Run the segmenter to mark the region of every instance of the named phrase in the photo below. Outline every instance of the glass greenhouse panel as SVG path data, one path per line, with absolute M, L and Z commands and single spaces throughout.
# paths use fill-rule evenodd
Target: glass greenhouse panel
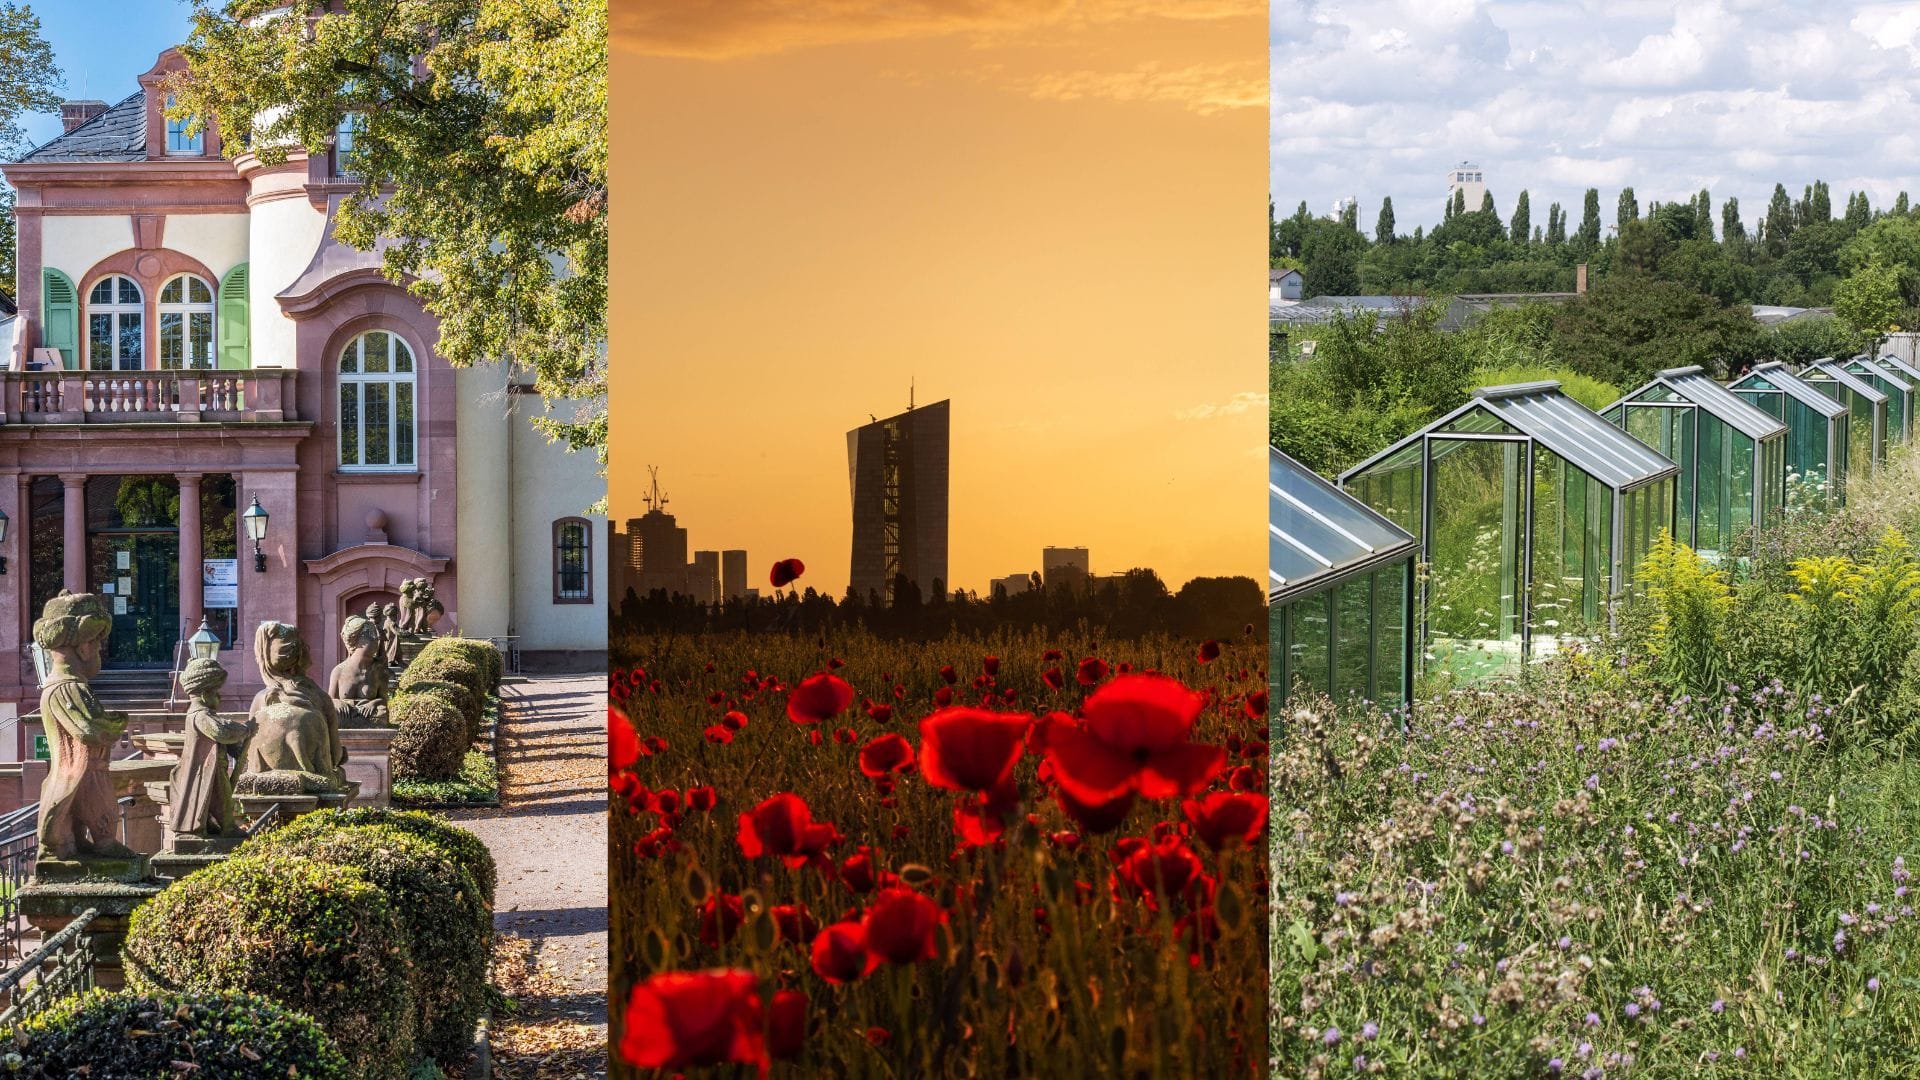
M 1416 438 L 1410 445 L 1390 455 L 1364 473 L 1349 478 L 1342 489 L 1416 538 L 1420 536 L 1423 524 L 1422 497 L 1424 486 L 1424 444 Z
M 1375 698 L 1381 705 L 1391 708 L 1406 704 L 1404 689 L 1407 683 L 1409 654 L 1411 650 L 1411 564 L 1407 563 L 1377 571 L 1374 645 L 1375 649 L 1374 688 Z
M 1611 585 L 1612 491 L 1549 450 L 1534 449 L 1533 534 L 1529 607 L 1530 652 L 1535 658 L 1555 652 L 1562 637 L 1591 635 L 1604 625 Z
M 1288 632 L 1288 675 L 1295 690 L 1311 694 L 1331 694 L 1332 614 L 1333 590 L 1323 590 L 1288 604 L 1285 610 L 1289 619 Z
M 1523 441 L 1452 440 L 1436 437 L 1431 440 L 1433 489 L 1427 619 L 1436 663 L 1468 679 L 1512 669 L 1520 658 L 1525 496 L 1521 470 L 1528 444 Z

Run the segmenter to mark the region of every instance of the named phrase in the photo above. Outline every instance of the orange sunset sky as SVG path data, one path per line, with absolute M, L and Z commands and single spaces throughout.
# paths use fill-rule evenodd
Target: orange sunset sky
M 952 400 L 950 587 L 987 592 L 990 578 L 1038 569 L 1043 545 L 1088 546 L 1096 574 L 1150 565 L 1174 588 L 1195 575 L 1239 574 L 1265 581 L 1267 46 L 1265 4 L 1256 0 L 973 0 L 612 3 L 611 507 L 616 520 L 640 514 L 652 463 L 693 549 L 747 548 L 753 586 L 778 557 L 803 558 L 806 584 L 838 596 L 846 589 L 851 534 L 846 431 L 906 408 L 910 380 L 919 403 Z

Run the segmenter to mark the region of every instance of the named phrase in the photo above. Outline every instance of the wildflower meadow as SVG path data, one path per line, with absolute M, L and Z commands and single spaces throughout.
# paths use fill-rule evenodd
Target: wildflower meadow
M 893 1077 L 1112 1076 L 1253 1076 L 1266 1068 L 1266 643 L 1251 629 L 1234 642 L 1151 638 L 1109 644 L 1041 631 L 923 641 L 889 641 L 863 632 L 616 635 L 610 710 L 614 1044 L 619 1074 Z
M 1408 709 L 1388 714 L 1353 704 L 1300 699 L 1276 709 L 1272 758 L 1271 1067 L 1273 1076 L 1515 1077 L 1920 1076 L 1920 924 L 1911 890 L 1920 867 L 1920 571 L 1912 539 L 1920 512 L 1920 463 L 1903 450 L 1874 479 L 1859 478 L 1844 512 L 1790 514 L 1790 522 L 1712 562 L 1666 540 L 1643 565 L 1643 589 L 1617 612 L 1616 626 L 1513 679 L 1431 689 Z

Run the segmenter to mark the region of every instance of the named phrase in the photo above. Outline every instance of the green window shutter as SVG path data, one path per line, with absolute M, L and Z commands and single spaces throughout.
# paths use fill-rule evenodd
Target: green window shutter
M 223 369 L 245 369 L 251 367 L 250 356 L 248 291 L 248 263 L 241 263 L 230 270 L 220 282 L 217 301 L 217 342 L 218 366 Z
M 59 349 L 64 368 L 71 370 L 79 367 L 79 307 L 77 290 L 70 278 L 58 269 L 43 268 L 42 302 L 42 347 Z

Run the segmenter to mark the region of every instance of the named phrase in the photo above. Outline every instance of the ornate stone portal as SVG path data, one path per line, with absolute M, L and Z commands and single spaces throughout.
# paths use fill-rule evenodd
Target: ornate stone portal
M 383 634 L 378 624 L 360 616 L 349 616 L 342 627 L 341 638 L 347 656 L 330 674 L 328 691 L 343 727 L 387 726 L 392 682 L 390 667 L 382 652 Z
M 263 622 L 255 634 L 255 654 L 264 686 L 251 702 L 249 718 L 258 728 L 247 744 L 244 774 L 236 785 L 236 795 L 272 798 L 319 796 L 328 803 L 350 799 L 353 791 L 343 772 L 346 756 L 340 741 L 338 716 L 332 699 L 307 673 L 311 657 L 297 627 L 282 622 Z

